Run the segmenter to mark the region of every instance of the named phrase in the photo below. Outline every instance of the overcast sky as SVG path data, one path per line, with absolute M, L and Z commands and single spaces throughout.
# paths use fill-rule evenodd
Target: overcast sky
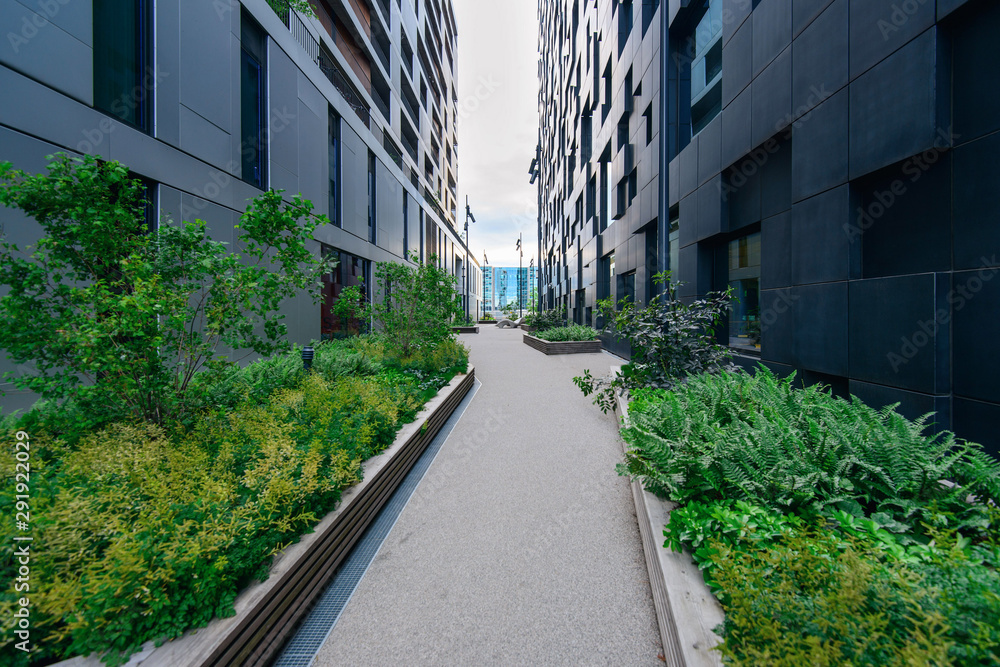
M 460 230 L 465 221 L 464 208 L 466 194 L 477 222 L 470 225 L 470 249 L 482 264 L 484 249 L 492 266 L 518 266 L 518 256 L 515 247 L 518 234 L 523 233 L 525 251 L 523 263 L 526 267 L 537 252 L 537 188 L 529 183 L 528 168 L 535 154 L 538 122 L 537 97 L 537 0 L 453 0 L 458 28 L 459 166 L 458 189 L 459 194 L 458 223 Z

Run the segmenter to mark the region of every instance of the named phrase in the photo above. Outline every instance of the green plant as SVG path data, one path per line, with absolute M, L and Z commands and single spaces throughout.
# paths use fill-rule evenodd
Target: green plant
M 983 533 L 989 524 L 986 500 L 1000 501 L 1000 466 L 975 444 L 957 441 L 952 434 L 924 435 L 927 418 L 911 422 L 890 408 L 877 411 L 856 400 L 850 402 L 830 395 L 817 386 L 799 390 L 793 386 L 794 378 L 780 380 L 762 366 L 753 377 L 744 372 L 698 375 L 671 391 L 642 391 L 630 408 L 631 426 L 622 432 L 629 447 L 619 472 L 641 478 L 648 488 L 676 501 L 738 499 L 780 511 L 794 512 L 806 517 L 825 515 L 841 510 L 860 518 L 873 518 L 891 532 L 905 532 L 945 511 L 951 518 L 951 527 L 970 535 Z M 980 497 L 978 503 L 966 502 L 970 494 Z
M 535 328 L 539 333 L 547 330 L 566 326 L 566 317 L 565 308 L 561 306 L 557 309 L 548 310 L 540 313 L 532 313 L 526 316 L 524 324 Z
M 404 264 L 386 262 L 378 264 L 376 270 L 376 281 L 380 292 L 385 297 L 371 304 L 366 312 L 379 326 L 381 333 L 403 357 L 408 357 L 416 350 L 423 348 L 432 348 L 454 336 L 451 329 L 453 318 L 464 316 L 461 309 L 461 301 L 456 291 L 456 280 L 444 269 L 437 266 L 436 256 L 432 255 L 426 263 L 420 263 L 414 253 L 413 261 L 417 268 Z
M 421 405 L 468 362 L 467 349 L 450 339 L 433 348 L 421 348 L 405 360 L 389 352 L 384 338 L 369 335 L 317 345 L 312 373 L 305 373 L 296 350 L 237 369 L 232 367 L 199 373 L 193 381 L 206 403 L 195 421 L 166 425 L 119 423 L 81 434 L 72 404 L 42 404 L 25 415 L 3 418 L 1 436 L 32 424 L 32 511 L 34 516 L 32 619 L 41 640 L 30 657 L 38 665 L 97 651 L 109 664 L 120 664 L 145 641 L 171 639 L 218 616 L 232 615 L 235 595 L 252 580 L 266 577 L 273 557 L 334 507 L 343 489 L 360 479 L 362 461 L 390 446 L 400 425 L 413 419 Z M 0 539 L 13 544 L 15 481 L 12 476 L 0 479 Z M 13 634 L 0 636 L 0 664 L 27 664 L 27 658 L 13 648 Z M 11 619 L 18 600 L 11 586 L 0 592 L 0 615 Z M 0 580 L 13 581 L 17 565 L 14 559 L 0 559 Z M 0 464 L 14 470 L 14 450 L 0 448 Z
M 365 295 L 360 286 L 351 286 L 343 289 L 331 309 L 332 313 L 338 317 L 341 328 L 345 333 L 351 333 L 358 334 L 359 330 L 350 331 L 351 323 L 363 317 L 365 309 Z
M 670 281 L 668 272 L 655 275 L 653 280 L 665 290 L 652 298 L 643 309 L 628 299 L 621 299 L 617 309 L 611 299 L 599 301 L 599 310 L 606 323 L 604 331 L 629 342 L 632 353 L 631 361 L 622 367 L 619 374 L 595 379 L 588 370 L 574 381 L 587 396 L 594 394 L 594 403 L 605 412 L 614 409 L 616 397 L 624 392 L 648 387 L 668 389 L 687 377 L 706 372 L 711 373 L 730 368 L 731 353 L 728 348 L 713 342 L 714 335 L 728 309 L 730 293 L 713 292 L 688 304 L 680 299 L 677 292 L 680 283 Z
M 802 532 L 783 535 L 763 549 L 736 550 L 719 541 L 710 542 L 713 550 L 714 575 L 726 614 L 721 630 L 724 641 L 717 649 L 733 664 L 816 665 L 950 665 L 949 653 L 956 643 L 949 635 L 951 628 L 948 618 L 934 607 L 934 591 L 920 586 L 920 577 L 899 562 L 885 561 L 864 542 L 821 533 Z
M 578 325 L 571 325 L 573 326 L 552 328 L 536 333 L 536 337 L 550 342 L 571 341 L 587 341 L 596 340 L 598 332 L 590 327 Z
M 47 175 L 33 175 L 0 163 L 0 203 L 23 211 L 41 224 L 44 234 L 29 255 L 7 241 L 0 246 L 0 284 L 9 289 L 0 302 L 0 346 L 15 363 L 34 362 L 36 373 L 12 376 L 13 383 L 50 399 L 75 399 L 77 406 L 160 423 L 189 410 L 193 401 L 188 389 L 198 369 L 229 363 L 216 349 L 220 345 L 267 355 L 288 347 L 279 309 L 283 300 L 306 290 L 316 299 L 319 276 L 331 270 L 331 264 L 313 257 L 307 248 L 315 228 L 326 218 L 312 216 L 312 204 L 297 196 L 285 203 L 278 192 L 263 193 L 253 201 L 239 223 L 241 254 L 228 251 L 224 243 L 210 240 L 205 222 L 162 223 L 154 233 L 147 228 L 144 186 L 120 163 L 60 155 L 49 164 Z

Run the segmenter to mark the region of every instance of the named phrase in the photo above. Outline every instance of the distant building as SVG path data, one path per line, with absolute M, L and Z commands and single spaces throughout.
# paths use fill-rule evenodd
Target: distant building
M 499 313 L 509 304 L 518 302 L 519 298 L 523 308 L 527 309 L 538 302 L 537 281 L 537 267 L 494 267 L 489 265 L 482 267 L 483 282 L 482 299 L 484 312 Z

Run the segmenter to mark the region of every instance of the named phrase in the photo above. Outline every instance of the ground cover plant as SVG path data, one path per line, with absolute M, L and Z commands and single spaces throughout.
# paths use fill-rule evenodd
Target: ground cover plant
M 535 336 L 541 339 L 552 342 L 577 341 L 590 341 L 597 338 L 597 331 L 591 327 L 578 325 L 565 326 L 547 329 L 543 331 L 534 333 Z
M 648 489 L 680 503 L 664 532 L 667 548 L 688 548 L 726 611 L 720 650 L 729 662 L 739 664 L 1000 664 L 1000 510 L 1000 465 L 974 444 L 956 440 L 950 433 L 928 434 L 928 417 L 910 422 L 890 408 L 875 410 L 858 401 L 837 399 L 820 387 L 801 389 L 761 367 L 753 377 L 743 372 L 695 375 L 672 390 L 636 391 L 630 406 L 630 426 L 622 432 L 630 448 L 618 472 L 640 478 Z
M 110 665 L 121 663 L 145 641 L 171 639 L 216 617 L 232 615 L 235 595 L 249 583 L 266 576 L 272 555 L 298 538 L 336 505 L 342 491 L 362 478 L 364 461 L 390 445 L 400 425 L 412 420 L 419 408 L 458 372 L 466 371 L 467 351 L 453 339 L 406 358 L 394 352 L 384 337 L 369 336 L 317 345 L 313 373 L 304 373 L 296 350 L 240 369 L 227 368 L 195 377 L 206 406 L 193 423 L 117 422 L 84 434 L 62 431 L 74 406 L 43 404 L 27 415 L 7 419 L 0 430 L 12 441 L 14 429 L 29 428 L 32 448 L 32 510 L 34 533 L 31 601 L 37 649 L 30 656 L 33 665 L 98 651 Z M 0 506 L 4 511 L 3 538 L 12 544 L 14 478 L 4 477 Z M 13 648 L 14 637 L 5 632 L 0 652 L 2 664 L 28 665 L 28 657 Z M 10 619 L 18 602 L 11 586 L 0 592 L 0 615 Z M 8 558 L 0 562 L 0 580 L 13 581 L 17 564 Z M 5 470 L 14 470 L 14 453 L 6 448 L 0 456 Z

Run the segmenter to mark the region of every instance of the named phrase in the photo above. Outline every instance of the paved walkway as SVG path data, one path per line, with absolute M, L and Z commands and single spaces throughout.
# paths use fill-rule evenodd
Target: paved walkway
M 521 343 L 522 332 L 486 325 L 478 335 L 462 335 L 482 386 L 436 458 L 314 661 L 316 666 L 373 665 L 658 665 L 661 648 L 632 498 L 626 479 L 618 477 L 613 468 L 621 459 L 615 416 L 604 416 L 571 382 L 587 367 L 597 376 L 606 373 L 614 359 L 605 353 L 547 357 Z

